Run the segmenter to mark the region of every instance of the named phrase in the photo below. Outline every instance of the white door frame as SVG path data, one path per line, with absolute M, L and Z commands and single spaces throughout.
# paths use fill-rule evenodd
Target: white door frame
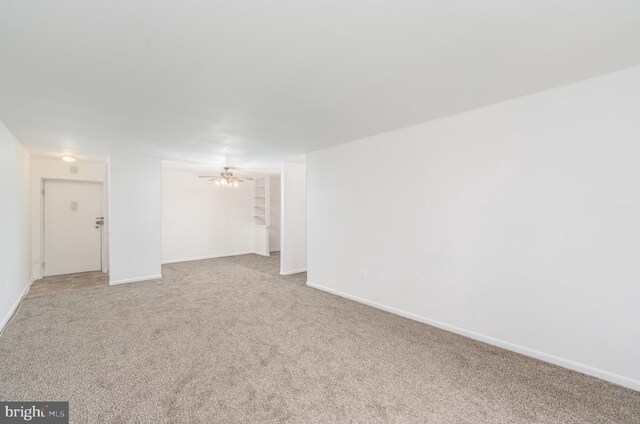
M 100 233 L 100 270 L 104 273 L 104 258 L 105 250 L 104 245 L 105 239 L 104 234 L 104 230 L 106 223 L 105 208 L 104 181 L 94 180 L 68 179 L 61 178 L 41 178 L 40 185 L 40 197 L 41 195 L 40 215 L 41 229 L 40 227 L 41 260 L 41 264 L 40 268 L 43 279 L 45 275 L 45 265 L 46 261 L 45 252 L 45 197 L 45 183 L 48 181 L 75 182 L 96 184 L 100 186 L 101 194 L 101 215 L 104 219 L 105 223 L 101 226 Z

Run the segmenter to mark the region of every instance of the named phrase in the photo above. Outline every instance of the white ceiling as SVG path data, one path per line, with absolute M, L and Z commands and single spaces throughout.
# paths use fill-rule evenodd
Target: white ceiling
M 215 166 L 196 163 L 168 161 L 164 160 L 162 163 L 162 168 L 170 170 L 190 172 L 196 175 L 218 175 L 225 170 L 222 166 Z M 274 167 L 276 166 L 267 168 L 263 167 L 255 168 L 241 167 L 243 168 L 230 167 L 230 171 L 236 176 L 242 177 L 245 176 L 250 177 L 266 175 L 279 176 L 281 172 L 280 167 Z
M 26 0 L 0 0 L 0 118 L 21 142 L 36 154 L 67 151 L 101 154 L 116 152 L 141 152 L 170 160 L 249 167 L 268 165 L 283 159 L 300 159 L 302 154 L 328 146 L 432 119 L 631 66 L 640 64 L 640 1 L 636 0 L 262 0 Z

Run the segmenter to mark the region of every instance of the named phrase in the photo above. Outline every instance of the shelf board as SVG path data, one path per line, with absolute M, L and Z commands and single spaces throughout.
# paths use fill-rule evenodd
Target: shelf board
M 265 195 L 255 195 L 252 197 L 257 198 L 265 198 Z
M 267 216 L 265 215 L 253 215 L 253 217 L 259 218 L 263 218 Z

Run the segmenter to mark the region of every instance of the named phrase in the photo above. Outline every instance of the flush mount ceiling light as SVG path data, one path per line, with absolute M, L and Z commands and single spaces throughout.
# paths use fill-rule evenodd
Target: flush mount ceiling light
M 247 180 L 252 180 L 252 178 L 246 177 L 238 177 L 234 176 L 232 172 L 229 171 L 230 167 L 225 167 L 223 172 L 220 173 L 220 176 L 199 176 L 199 178 L 206 178 L 210 181 L 215 181 L 215 184 L 221 186 L 232 187 L 230 186 L 237 187 L 241 183 Z
M 70 155 L 64 155 L 63 157 L 62 155 L 62 160 L 66 162 L 74 162 L 78 159 L 74 156 Z

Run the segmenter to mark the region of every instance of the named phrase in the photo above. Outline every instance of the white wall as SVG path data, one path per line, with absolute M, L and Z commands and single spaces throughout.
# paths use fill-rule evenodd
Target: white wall
M 627 70 L 308 154 L 308 284 L 426 322 L 640 390 L 640 94 L 640 67 Z
M 32 256 L 33 260 L 32 271 L 35 279 L 42 278 L 42 220 L 42 199 L 43 179 L 49 179 L 80 180 L 101 182 L 103 186 L 103 212 L 107 223 L 106 209 L 108 194 L 106 187 L 106 162 L 83 162 L 67 163 L 58 158 L 32 157 L 31 162 L 31 223 L 32 229 L 31 236 Z M 107 229 L 105 226 L 103 241 L 103 271 L 108 272 L 108 244 Z M 77 168 L 77 173 L 71 173 L 71 167 Z
M 269 240 L 269 250 L 272 252 L 280 250 L 281 226 L 281 198 L 280 194 L 281 188 L 281 181 L 279 175 L 270 176 L 270 217 Z
M 31 282 L 30 210 L 30 198 L 29 194 L 30 184 L 29 174 L 30 164 L 30 158 L 28 153 L 9 131 L 4 124 L 0 121 L 0 330 L 4 327 L 22 297 L 26 292 Z
M 281 274 L 290 274 L 307 271 L 307 209 L 306 186 L 306 164 L 283 162 L 281 172 Z
M 198 178 L 198 171 L 163 169 L 162 174 L 162 229 L 163 263 L 174 262 L 251 253 L 253 249 L 252 216 L 252 186 L 250 182 L 241 184 L 237 187 L 226 187 L 216 186 L 213 181 Z
M 127 156 L 111 155 L 109 163 L 109 179 L 110 255 L 110 284 L 115 284 L 161 278 L 162 240 L 161 209 L 162 205 L 161 196 L 161 160 L 142 156 Z

